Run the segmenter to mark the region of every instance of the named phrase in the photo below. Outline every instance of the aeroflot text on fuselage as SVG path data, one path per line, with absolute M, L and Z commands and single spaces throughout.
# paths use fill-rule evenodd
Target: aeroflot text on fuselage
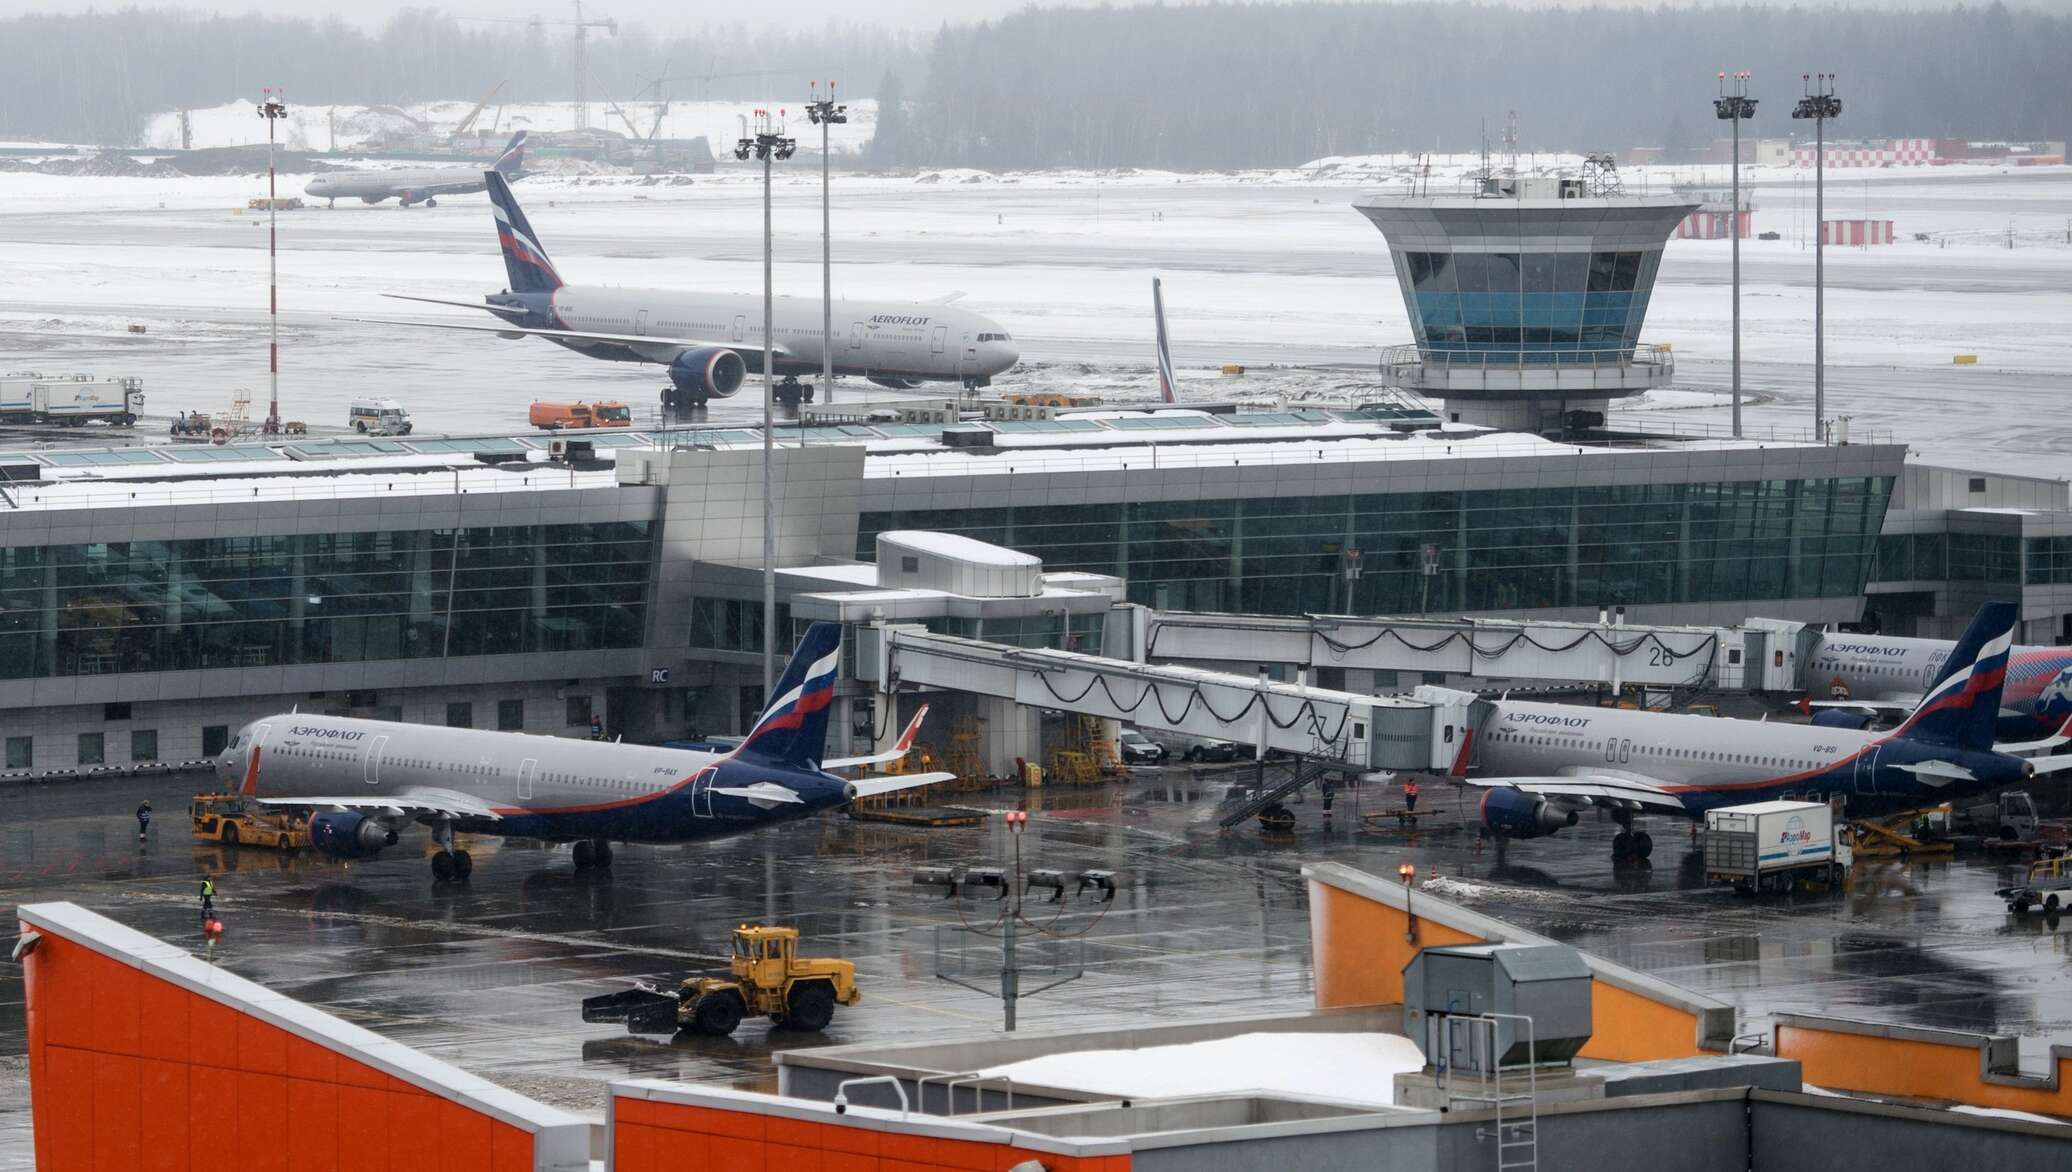
M 345 741 L 356 741 L 366 735 L 361 731 L 338 730 L 313 726 L 296 725 L 289 729 L 290 735 L 315 737 Z
M 931 320 L 931 316 L 912 316 L 879 314 L 871 316 L 868 320 L 876 324 L 905 325 L 918 326 L 925 325 Z
M 1886 647 L 1851 644 L 1826 644 L 1821 650 L 1836 653 L 1888 657 L 1897 657 L 1905 655 L 1908 649 L 1903 647 Z
M 1591 717 L 1569 717 L 1546 714 L 1513 712 L 1504 714 L 1505 723 L 1552 725 L 1568 728 L 1580 728 L 1588 726 L 1591 722 Z

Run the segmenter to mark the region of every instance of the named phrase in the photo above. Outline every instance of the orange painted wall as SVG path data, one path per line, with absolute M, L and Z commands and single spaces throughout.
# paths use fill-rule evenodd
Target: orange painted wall
M 46 932 L 24 962 L 36 1159 L 39 1172 L 212 1172 L 234 1168 L 242 1172 L 531 1172 L 533 1137 L 520 1129 L 450 1102 L 270 1024 Z
M 1417 944 L 1406 941 L 1407 919 L 1404 911 L 1324 883 L 1310 883 L 1313 963 L 1316 984 L 1315 1003 L 1320 1008 L 1399 1003 L 1403 1000 L 1402 971 L 1420 947 L 1484 943 L 1484 939 L 1420 918 Z
M 1871 1036 L 1780 1024 L 1774 1033 L 1777 1055 L 1801 1062 L 1805 1082 L 1832 1089 L 1937 1100 L 2072 1116 L 2072 1061 L 2058 1060 L 2058 1090 L 2004 1086 L 1985 1082 L 1980 1075 L 1980 1050 L 1976 1045 Z
M 1406 940 L 1407 914 L 1399 909 L 1328 884 L 1314 882 L 1310 885 L 1313 963 L 1316 979 L 1315 1001 L 1319 1008 L 1398 1004 L 1403 1000 L 1402 971 L 1420 947 L 1483 943 L 1488 941 L 1420 916 L 1416 945 Z M 1698 1054 L 1696 1014 L 1593 979 L 1593 1036 L 1581 1055 L 1606 1060 L 1641 1061 Z
M 1017 1149 L 1003 1145 L 914 1135 L 906 1136 L 838 1124 L 796 1120 L 748 1112 L 620 1097 L 614 1101 L 613 1172 L 892 1172 L 899 1169 L 917 1172 L 1001 1172 L 1033 1157 L 1055 1172 L 1127 1172 L 1131 1164 L 1128 1155 L 1081 1158 Z

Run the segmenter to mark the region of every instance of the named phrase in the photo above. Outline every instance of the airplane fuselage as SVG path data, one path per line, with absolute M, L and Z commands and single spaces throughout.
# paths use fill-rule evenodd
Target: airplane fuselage
M 1942 668 L 1954 645 L 1953 641 L 1885 636 L 1825 634 L 1811 653 L 1806 677 L 1814 700 L 1886 701 L 1910 705 L 1921 697 Z M 2072 712 L 2072 647 L 2017 646 L 2012 649 L 2002 699 L 2002 712 L 2013 719 L 2003 722 L 2002 735 L 2018 736 L 2053 732 Z
M 396 197 L 406 205 L 441 196 L 481 192 L 487 188 L 480 167 L 404 170 L 373 170 L 326 173 L 313 177 L 305 187 L 305 195 L 331 200 L 353 198 L 372 204 Z
M 1926 805 L 1999 788 L 2030 776 L 2028 762 L 2007 754 L 1945 746 L 1878 733 L 1804 725 L 1501 700 L 1479 729 L 1469 764 L 1477 775 L 1489 778 L 1543 776 L 1569 771 L 1626 774 L 1658 785 L 1683 804 L 1685 815 L 1695 818 L 1716 807 L 1783 798 L 1820 801 L 1843 796 L 1854 815 Z M 1900 767 L 1941 762 L 1970 774 L 1970 779 L 1911 772 Z
M 831 342 L 834 374 L 920 381 L 984 381 L 1013 367 L 1019 355 L 1000 325 L 979 314 L 940 305 L 892 302 L 836 301 L 833 306 Z M 709 339 L 738 353 L 751 372 L 760 373 L 763 343 L 763 298 L 758 294 L 703 293 L 677 290 L 565 285 L 545 294 L 502 294 L 489 299 L 491 309 L 521 325 L 619 335 Z M 822 304 L 818 299 L 775 298 L 773 345 L 781 351 L 773 365 L 779 376 L 819 373 L 823 360 Z M 666 363 L 672 356 L 667 350 L 585 339 L 551 338 L 554 342 L 588 356 L 607 360 Z
M 737 833 L 809 815 L 847 801 L 846 780 L 822 772 L 791 769 L 713 753 L 596 741 L 302 714 L 277 714 L 246 724 L 216 764 L 226 789 L 239 788 L 263 799 L 307 799 L 320 811 L 326 797 L 364 802 L 396 796 L 399 808 L 415 806 L 429 794 L 450 793 L 456 805 L 480 806 L 486 813 L 451 818 L 457 832 L 569 841 L 592 839 L 647 843 L 668 843 Z M 764 783 L 785 787 L 799 800 L 765 805 L 713 790 L 751 787 Z

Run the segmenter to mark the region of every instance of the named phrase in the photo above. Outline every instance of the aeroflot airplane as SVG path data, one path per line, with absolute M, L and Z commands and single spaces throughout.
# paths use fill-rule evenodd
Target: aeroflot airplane
M 1825 635 L 1811 656 L 1808 677 L 1818 687 L 1803 708 L 1827 710 L 1833 717 L 1864 722 L 1880 712 L 1903 712 L 1911 708 L 1943 671 L 1955 644 L 1941 640 L 1843 634 Z M 2072 715 L 2072 647 L 2018 646 L 2012 647 L 1999 724 L 2000 735 L 2013 737 L 2033 736 L 2056 728 Z
M 484 172 L 477 166 L 452 168 L 409 170 L 367 170 L 329 173 L 316 176 L 304 187 L 307 195 L 328 200 L 333 207 L 337 198 L 358 198 L 370 205 L 395 197 L 403 208 L 418 203 L 435 208 L 437 196 L 474 193 L 485 189 Z M 518 130 L 492 168 L 501 177 L 512 179 L 521 177 L 527 131 Z
M 2072 769 L 2072 755 L 2030 760 L 2012 753 L 2053 748 L 2072 740 L 2065 730 L 2039 741 L 1995 745 L 1994 737 L 2016 612 L 2011 602 L 1984 605 L 1951 657 L 1952 667 L 1897 729 L 1885 733 L 1674 714 L 1499 701 L 1469 734 L 1456 768 L 1473 767 L 1483 776 L 1461 779 L 1483 789 L 1480 814 L 1484 829 L 1504 838 L 1535 838 L 1575 825 L 1580 811 L 1593 806 L 1609 809 L 1622 829 L 1613 842 L 1614 861 L 1644 860 L 1652 852 L 1651 838 L 1633 822 L 1642 813 L 1663 813 L 1698 819 L 1710 808 L 1781 798 L 1845 798 L 1852 814 L 1925 805 L 1993 790 L 2038 775 Z
M 500 174 L 485 173 L 509 283 L 507 290 L 485 297 L 483 303 L 396 295 L 401 299 L 484 310 L 504 320 L 495 325 L 392 319 L 353 319 L 385 324 L 471 330 L 507 337 L 540 336 L 593 358 L 667 365 L 671 386 L 663 395 L 664 406 L 678 408 L 736 394 L 750 372 L 761 374 L 764 331 L 762 296 L 565 284 Z M 832 371 L 900 389 L 931 381 L 954 381 L 980 388 L 1015 364 L 1019 355 L 1008 334 L 991 319 L 942 304 L 837 301 L 832 312 Z M 774 303 L 773 365 L 781 401 L 797 402 L 803 393 L 797 376 L 822 370 L 823 317 L 821 301 L 780 297 Z
M 290 713 L 261 718 L 244 726 L 217 762 L 219 776 L 262 804 L 311 809 L 310 832 L 314 848 L 336 859 L 368 858 L 393 845 L 411 821 L 429 825 L 440 849 L 431 862 L 440 881 L 467 877 L 473 866 L 468 853 L 452 846 L 455 832 L 573 842 L 577 869 L 611 865 L 611 842 L 666 843 L 735 834 L 801 818 L 866 797 L 954 778 L 947 772 L 855 779 L 833 776 L 827 769 L 887 762 L 903 750 L 844 760 L 824 761 L 822 754 L 839 657 L 840 625 L 816 622 L 809 628 L 775 689 L 774 699 L 741 745 L 722 753 Z

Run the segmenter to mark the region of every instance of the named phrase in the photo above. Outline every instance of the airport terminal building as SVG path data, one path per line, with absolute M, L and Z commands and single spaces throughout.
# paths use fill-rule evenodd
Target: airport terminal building
M 285 445 L 61 450 L 0 455 L 9 477 L 0 514 L 0 699 L 9 774 L 187 761 L 211 754 L 242 721 L 287 708 L 480 728 L 647 739 L 738 730 L 760 707 L 761 434 L 748 427 L 596 436 L 593 455 L 555 458 L 545 437 L 309 441 Z M 1920 479 L 1900 446 L 1627 439 L 1586 443 L 1464 427 L 1410 427 L 1389 411 L 1112 411 L 987 423 L 854 425 L 787 431 L 775 451 L 781 623 L 796 598 L 888 586 L 868 563 L 880 532 L 944 531 L 1037 555 L 1054 583 L 1014 604 L 945 602 L 920 619 L 939 631 L 1027 645 L 1096 649 L 1113 598 L 1170 610 L 1591 618 L 1620 605 L 1634 623 L 1734 623 L 1752 615 L 1816 622 L 1856 621 L 1870 597 L 1905 594 L 1922 630 L 1965 613 L 1971 529 L 2016 529 L 2012 558 L 1994 577 L 2058 577 L 2066 503 L 2033 496 L 2027 511 L 1938 508 L 1924 481 L 1895 512 L 1894 489 Z M 2062 621 L 2064 587 L 2032 587 L 2031 636 L 2047 642 Z M 1950 575 L 1935 583 L 1877 568 L 1902 545 L 1913 557 L 1904 573 Z M 1939 539 L 1943 561 L 1917 552 Z

